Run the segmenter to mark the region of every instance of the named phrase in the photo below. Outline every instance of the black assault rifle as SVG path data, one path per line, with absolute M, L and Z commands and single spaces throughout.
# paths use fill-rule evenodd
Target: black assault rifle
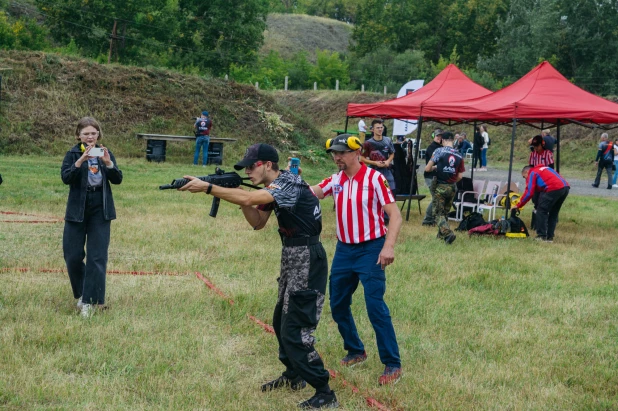
M 261 187 L 246 183 L 243 180 L 249 180 L 249 177 L 243 178 L 235 172 L 226 172 L 218 167 L 217 167 L 214 174 L 197 177 L 198 179 L 220 187 L 231 188 L 235 188 L 241 186 L 241 185 L 257 189 L 261 189 Z M 170 184 L 158 186 L 160 190 L 173 189 L 178 189 L 187 184 L 190 180 L 183 178 L 173 180 Z M 209 215 L 212 217 L 216 217 L 218 211 L 220 200 L 218 197 L 214 197 Z

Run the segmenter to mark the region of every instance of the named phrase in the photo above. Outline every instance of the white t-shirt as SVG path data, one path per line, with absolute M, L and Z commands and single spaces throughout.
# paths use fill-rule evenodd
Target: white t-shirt
M 361 132 L 366 132 L 366 125 L 364 121 L 364 120 L 361 119 L 358 124 L 358 131 Z
M 489 137 L 487 132 L 483 132 L 482 135 L 482 136 L 484 140 L 484 144 L 482 148 L 485 149 L 489 148 L 488 147 L 488 145 Z
M 614 161 L 618 161 L 618 144 L 617 146 L 614 142 Z

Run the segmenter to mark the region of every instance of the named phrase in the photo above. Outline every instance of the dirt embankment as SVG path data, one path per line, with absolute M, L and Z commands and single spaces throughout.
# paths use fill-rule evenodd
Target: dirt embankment
M 38 52 L 0 51 L 0 67 L 11 69 L 2 72 L 2 101 L 0 105 L 0 153 L 46 154 L 63 154 L 74 139 L 74 126 L 82 116 L 93 116 L 101 122 L 107 142 L 129 156 L 143 156 L 143 146 L 136 143 L 135 132 L 192 135 L 193 120 L 203 109 L 210 112 L 214 122 L 213 134 L 220 137 L 239 138 L 242 142 L 235 147 L 245 147 L 247 143 L 259 141 L 270 143 L 284 150 L 295 150 L 313 144 L 319 144 L 321 137 L 314 126 L 291 110 L 276 103 L 272 97 L 249 86 L 227 81 L 180 74 L 162 69 L 98 64 L 93 61 Z

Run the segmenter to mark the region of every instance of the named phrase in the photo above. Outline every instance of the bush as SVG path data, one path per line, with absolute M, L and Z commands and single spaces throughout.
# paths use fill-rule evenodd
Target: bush
M 47 40 L 48 31 L 42 26 L 38 25 L 35 20 L 26 18 L 21 18 L 13 22 L 9 18 L 5 12 L 0 11 L 0 48 L 4 49 L 29 50 L 43 50 L 50 46 Z

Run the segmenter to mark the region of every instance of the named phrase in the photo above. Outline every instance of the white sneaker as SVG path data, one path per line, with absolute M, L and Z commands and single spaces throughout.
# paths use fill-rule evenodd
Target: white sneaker
M 82 309 L 83 305 L 84 305 L 82 301 L 82 297 L 80 297 L 77 301 L 77 309 L 80 310 Z
M 618 188 L 618 184 L 613 184 L 612 187 L 614 188 Z
M 95 308 L 92 304 L 82 304 L 81 312 L 81 316 L 84 318 L 90 318 L 94 314 Z

